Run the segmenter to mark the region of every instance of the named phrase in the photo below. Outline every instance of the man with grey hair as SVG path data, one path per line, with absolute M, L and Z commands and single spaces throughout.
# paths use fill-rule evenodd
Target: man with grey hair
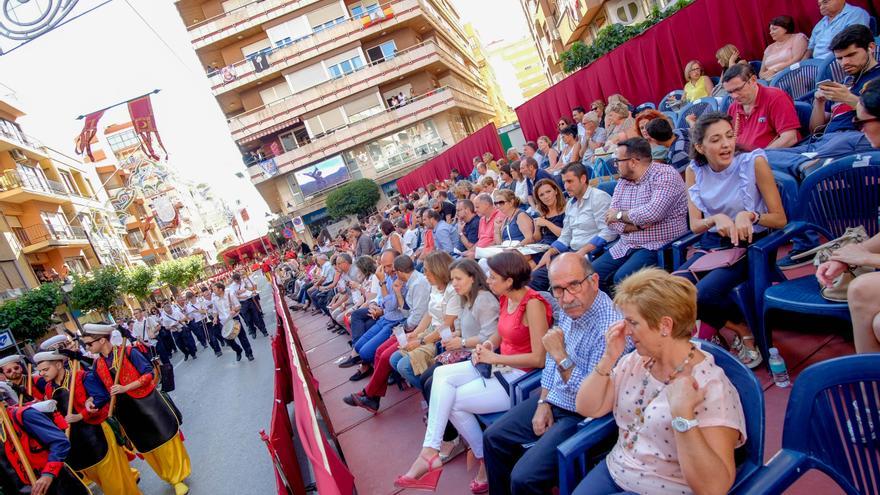
M 583 116 L 582 123 L 586 135 L 587 145 L 583 149 L 582 163 L 586 166 L 591 165 L 594 158 L 595 150 L 603 146 L 607 139 L 607 131 L 600 124 L 600 120 L 598 114 L 594 111 L 590 111 Z
M 512 147 L 507 150 L 506 155 L 508 162 L 519 162 L 521 159 L 521 155 L 519 151 L 514 147 Z
M 494 221 L 501 212 L 494 207 L 493 198 L 489 194 L 483 193 L 476 196 L 473 202 L 475 213 L 479 216 L 478 233 L 477 239 L 473 246 L 461 255 L 473 259 L 475 247 L 486 247 L 494 244 Z

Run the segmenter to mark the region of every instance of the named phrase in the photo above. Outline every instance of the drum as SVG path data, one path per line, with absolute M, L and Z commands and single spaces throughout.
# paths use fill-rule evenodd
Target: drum
M 222 337 L 227 340 L 234 340 L 237 336 L 241 329 L 241 324 L 236 318 L 230 318 L 224 322 L 222 326 L 221 333 Z

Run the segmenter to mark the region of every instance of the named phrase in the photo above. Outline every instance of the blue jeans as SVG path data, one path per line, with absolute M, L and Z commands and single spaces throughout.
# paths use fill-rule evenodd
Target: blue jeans
M 356 342 L 377 322 L 369 314 L 369 308 L 361 308 L 352 312 L 350 318 L 350 325 L 352 340 L 352 342 Z
M 642 268 L 657 265 L 658 251 L 641 248 L 631 249 L 623 256 L 617 259 L 613 258 L 610 252 L 606 252 L 592 263 L 594 269 L 599 276 L 600 280 L 600 288 L 608 294 L 612 294 L 614 286 L 619 283 L 628 276 Z
M 632 492 L 626 491 L 617 485 L 611 476 L 604 458 L 600 463 L 595 466 L 577 486 L 572 495 L 636 495 Z
M 421 386 L 421 380 L 414 374 L 409 355 L 405 356 L 398 351 L 391 356 L 390 361 L 391 366 L 410 384 L 419 390 Z
M 390 337 L 392 332 L 392 328 L 404 320 L 388 320 L 383 316 L 359 339 L 354 344 L 354 348 L 363 361 L 372 362 L 378 347 Z

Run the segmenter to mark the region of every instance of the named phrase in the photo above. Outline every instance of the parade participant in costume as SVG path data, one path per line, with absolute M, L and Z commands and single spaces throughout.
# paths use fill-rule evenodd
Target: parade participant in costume
M 192 359 L 197 359 L 197 351 L 193 337 L 187 326 L 188 320 L 181 310 L 173 305 L 171 301 L 165 301 L 161 315 L 161 324 L 170 331 L 173 336 L 176 345 L 184 354 L 184 360 L 187 361 L 191 355 Z
M 208 338 L 207 330 L 204 321 L 206 310 L 192 291 L 187 291 L 185 296 L 186 300 L 184 307 L 184 311 L 189 321 L 188 326 L 189 330 L 199 342 L 204 350 L 207 348 Z
M 91 492 L 65 462 L 70 452 L 70 443 L 62 430 L 68 426 L 56 409 L 55 401 L 45 401 L 24 405 L 18 405 L 16 392 L 4 382 L 0 387 L 0 399 L 4 402 L 0 407 L 0 419 L 3 423 L 0 438 L 6 458 L 15 470 L 21 482 L 31 487 L 31 495 L 90 495 Z
M 131 469 L 125 453 L 118 443 L 116 436 L 107 421 L 107 406 L 95 412 L 88 411 L 85 405 L 88 395 L 83 382 L 87 372 L 78 369 L 78 362 L 74 361 L 69 370 L 65 368 L 66 356 L 53 352 L 39 352 L 34 357 L 38 371 L 46 383 L 45 393 L 46 397 L 56 401 L 59 412 L 66 415 L 65 419 L 70 428 L 65 432 L 70 441 L 70 451 L 66 461 L 68 466 L 98 484 L 104 493 L 110 495 L 116 494 L 125 495 L 140 493 L 136 480 L 137 472 Z M 71 403 L 71 392 L 74 399 Z
M 236 297 L 232 294 L 231 290 L 227 291 L 225 285 L 221 282 L 215 282 L 213 285 L 214 294 L 212 300 L 214 311 L 214 324 L 221 328 L 229 319 L 234 319 L 241 323 L 239 315 L 241 308 Z M 239 331 L 237 337 L 241 346 L 233 339 L 224 339 L 236 354 L 236 360 L 241 361 L 242 347 L 249 362 L 254 360 L 252 348 L 245 331 Z
M 93 370 L 86 378 L 84 384 L 90 398 L 86 402 L 86 410 L 95 414 L 109 404 L 108 414 L 114 416 L 135 448 L 161 479 L 172 485 L 177 495 L 185 495 L 190 489 L 183 482 L 191 473 L 190 459 L 181 437 L 179 412 L 170 399 L 155 388 L 152 365 L 136 347 L 114 346 L 110 340 L 114 325 L 88 324 L 84 327 L 83 343 L 91 351 L 99 354 Z
M 0 370 L 5 376 L 7 381 L 18 396 L 18 403 L 25 404 L 35 401 L 40 401 L 44 399 L 43 392 L 44 386 L 44 382 L 40 377 L 33 374 L 33 369 L 30 363 L 26 363 L 21 355 L 10 355 L 0 360 Z
M 249 333 L 251 338 L 255 338 L 257 329 L 261 332 L 263 336 L 268 336 L 263 315 L 256 300 L 258 293 L 256 286 L 249 277 L 242 277 L 242 275 L 236 272 L 232 276 L 233 283 L 229 287 L 230 291 L 236 296 L 241 307 L 240 314 L 248 328 Z
M 40 343 L 39 347 L 40 351 L 54 351 L 61 348 L 67 348 L 75 351 L 77 346 L 76 342 L 66 335 L 56 335 L 51 337 Z
M 211 295 L 211 291 L 208 287 L 204 286 L 200 290 L 199 303 L 204 309 L 204 317 L 203 321 L 209 338 L 209 342 L 212 349 L 218 357 L 222 355 L 221 346 L 225 346 L 225 339 L 222 338 L 220 325 L 214 323 L 214 317 L 215 311 Z

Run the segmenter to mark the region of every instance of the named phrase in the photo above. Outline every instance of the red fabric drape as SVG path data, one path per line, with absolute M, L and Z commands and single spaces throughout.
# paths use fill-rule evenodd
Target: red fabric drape
M 696 0 L 694 3 L 536 96 L 515 109 L 525 137 L 532 141 L 545 134 L 554 140 L 558 132 L 556 125 L 560 116 L 570 116 L 572 107 L 580 105 L 588 108 L 593 100 L 617 93 L 624 95 L 634 106 L 649 101 L 656 103 L 671 90 L 682 88 L 684 83 L 683 67 L 692 59 L 699 60 L 710 75 L 720 75 L 721 69 L 714 56 L 716 50 L 729 42 L 739 47 L 743 57 L 749 60 L 761 60 L 766 46 L 771 42 L 768 32 L 769 19 L 782 14 L 794 16 L 797 29 L 808 35 L 820 17 L 816 0 Z M 860 6 L 875 14 L 880 6 L 880 0 L 850 0 L 849 3 Z
M 494 124 L 490 123 L 408 174 L 397 180 L 397 188 L 401 194 L 408 194 L 436 180 L 444 180 L 449 178 L 451 170 L 456 169 L 464 176 L 470 175 L 473 170 L 473 158 L 490 151 L 496 159 L 504 156 L 497 130 Z

